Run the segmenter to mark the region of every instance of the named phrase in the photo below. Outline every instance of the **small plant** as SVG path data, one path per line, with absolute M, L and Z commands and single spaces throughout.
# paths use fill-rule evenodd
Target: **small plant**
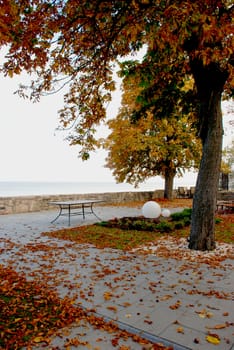
M 191 223 L 191 218 L 185 217 L 183 221 L 184 222 L 184 226 L 189 226 Z
M 99 224 L 97 225 L 104 227 L 108 227 L 109 225 L 108 221 L 102 221 L 97 223 Z
M 176 221 L 174 225 L 174 228 L 177 229 L 182 229 L 185 225 L 186 227 L 185 223 L 186 222 L 182 220 L 180 221 Z
M 171 232 L 172 232 L 174 227 L 174 226 L 171 222 L 167 221 L 164 221 L 160 222 L 160 223 L 156 225 L 156 229 L 160 232 L 163 233 L 168 232 L 166 233 Z
M 145 221 L 140 220 L 136 220 L 136 221 L 132 223 L 132 225 L 133 229 L 140 230 L 148 230 L 149 228 L 149 224 Z
M 184 211 L 178 212 L 171 214 L 171 217 L 173 221 L 178 221 L 186 219 L 184 218 L 191 220 L 192 213 L 192 209 L 190 208 L 185 208 L 187 209 L 182 210 Z

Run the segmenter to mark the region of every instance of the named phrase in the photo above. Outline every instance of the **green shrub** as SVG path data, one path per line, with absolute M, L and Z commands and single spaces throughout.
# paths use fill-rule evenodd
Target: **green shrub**
M 184 221 L 180 220 L 182 221 L 176 221 L 174 225 L 174 228 L 177 229 L 182 229 L 185 225 L 185 221 L 183 220 Z
M 156 229 L 156 224 L 154 223 L 148 222 L 146 226 L 146 230 L 149 231 L 155 231 Z
M 107 221 L 100 221 L 102 222 L 97 222 L 96 224 L 97 226 L 108 227 L 109 226 L 109 222 Z
M 147 222 L 145 222 L 142 220 L 138 220 L 132 223 L 132 228 L 138 230 L 147 230 Z
M 183 219 L 184 217 L 182 213 L 183 212 L 174 212 L 176 213 L 172 213 L 171 216 L 172 221 L 179 221 Z
M 184 225 L 187 226 L 189 226 L 191 223 L 191 218 L 187 217 L 185 217 L 183 221 L 184 221 Z
M 154 227 L 158 230 L 158 231 L 162 233 L 165 232 L 169 232 L 173 231 L 173 224 L 171 222 L 163 221 L 161 222 Z
M 187 208 L 185 209 L 184 210 L 180 212 L 176 212 L 172 214 L 171 213 L 171 217 L 172 221 L 180 221 L 186 219 L 184 218 L 189 219 L 191 220 L 192 210 L 191 208 Z

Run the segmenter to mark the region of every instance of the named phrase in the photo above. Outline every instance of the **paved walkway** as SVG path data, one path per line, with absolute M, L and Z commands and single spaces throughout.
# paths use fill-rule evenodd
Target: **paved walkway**
M 233 291 L 234 279 L 233 260 L 227 259 L 217 266 L 199 262 L 199 259 L 177 259 L 161 257 L 154 254 L 140 254 L 136 252 L 130 252 L 124 253 L 117 250 L 105 249 L 101 250 L 89 245 L 79 245 L 71 242 L 54 239 L 40 235 L 44 231 L 51 231 L 67 226 L 67 218 L 61 218 L 54 224 L 49 224 L 56 215 L 55 211 L 41 212 L 0 216 L 0 264 L 10 264 L 18 271 L 22 271 L 30 277 L 46 280 L 52 287 L 56 289 L 61 297 L 75 297 L 77 304 L 87 309 L 91 309 L 96 315 L 104 317 L 106 321 L 113 320 L 122 328 L 149 340 L 153 343 L 159 342 L 165 345 L 173 345 L 175 350 L 191 349 L 204 350 L 216 349 L 221 350 L 234 350 L 234 320 Z M 80 346 L 70 346 L 70 349 L 143 349 L 143 345 L 136 342 L 132 339 L 121 338 L 104 330 L 97 329 L 84 321 L 78 325 L 75 324 L 66 331 L 63 336 L 55 337 L 49 346 L 40 349 L 66 349 L 65 345 L 69 339 L 80 339 Z M 141 215 L 141 208 L 109 207 L 97 207 L 96 211 L 98 215 L 104 219 L 124 216 Z M 80 217 L 72 217 L 72 226 L 82 225 L 95 222 L 97 218 L 89 216 L 85 221 Z M 208 333 L 217 334 L 220 338 L 219 345 L 214 345 L 206 340 Z

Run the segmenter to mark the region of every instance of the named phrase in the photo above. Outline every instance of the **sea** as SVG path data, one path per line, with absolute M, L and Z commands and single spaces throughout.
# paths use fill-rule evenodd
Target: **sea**
M 157 187 L 155 183 L 150 183 L 142 184 L 137 188 L 129 184 L 123 183 L 119 184 L 112 182 L 49 182 L 41 181 L 43 182 L 29 181 L 0 181 L 0 197 L 24 196 L 45 195 L 77 194 L 99 193 L 114 192 L 139 191 L 153 191 Z M 163 188 L 161 185 L 159 188 Z
M 0 197 L 24 196 L 45 195 L 79 194 L 100 193 L 138 191 L 154 191 L 160 189 L 164 189 L 164 179 L 157 175 L 154 179 L 150 179 L 141 184 L 136 188 L 132 185 L 125 183 L 115 183 L 114 181 L 108 182 L 101 181 L 97 182 L 78 182 L 72 181 L 68 182 L 62 181 L 14 181 L 0 181 Z M 196 176 L 193 174 L 187 174 L 184 176 L 179 178 L 175 177 L 174 182 L 174 186 L 175 190 L 179 186 L 195 186 L 195 182 Z

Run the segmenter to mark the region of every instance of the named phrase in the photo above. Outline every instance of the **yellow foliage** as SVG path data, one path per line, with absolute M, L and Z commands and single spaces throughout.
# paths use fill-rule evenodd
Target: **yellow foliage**
M 206 340 L 210 343 L 215 344 L 213 345 L 218 345 L 220 343 L 220 339 L 216 336 L 208 335 L 207 337 L 206 335 Z

